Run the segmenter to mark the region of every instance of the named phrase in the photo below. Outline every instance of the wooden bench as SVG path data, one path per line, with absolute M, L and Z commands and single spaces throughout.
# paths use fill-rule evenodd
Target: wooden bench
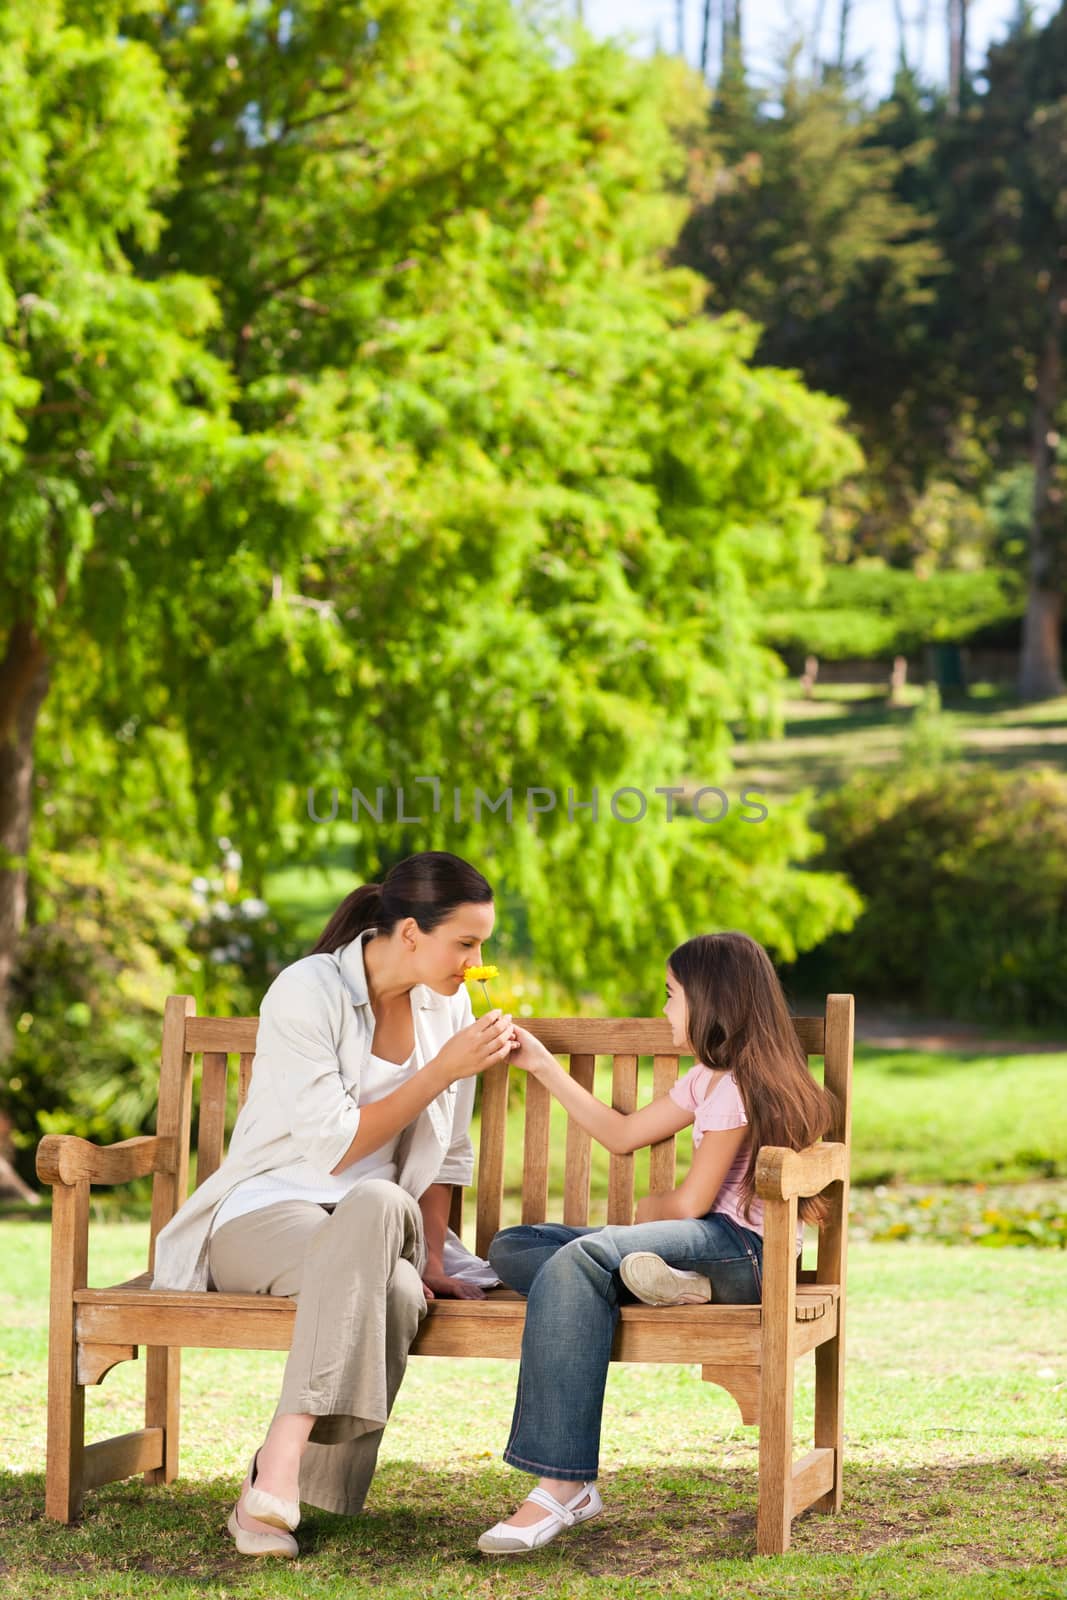
M 258 1018 L 196 1017 L 192 998 L 176 995 L 165 1005 L 157 1133 L 101 1148 L 74 1136 L 46 1136 L 37 1148 L 37 1175 L 54 1189 L 49 1354 L 46 1516 L 66 1523 L 79 1515 L 86 1490 L 141 1473 L 149 1484 L 169 1483 L 178 1475 L 181 1348 L 288 1349 L 296 1305 L 289 1297 L 149 1289 L 154 1240 L 188 1193 L 194 1057 L 202 1056 L 197 1143 L 198 1181 L 214 1172 L 223 1158 L 230 1056 L 238 1057 L 238 1104 L 243 1104 L 251 1076 Z M 792 1518 L 808 1507 L 834 1512 L 841 1507 L 843 1367 L 853 1013 L 852 995 L 830 995 L 824 1017 L 796 1018 L 798 1036 L 808 1055 L 824 1056 L 824 1078 L 841 1108 L 833 1139 L 800 1152 L 764 1146 L 758 1159 L 757 1188 L 765 1207 L 763 1304 L 621 1308 L 613 1360 L 699 1364 L 703 1379 L 724 1387 L 737 1400 L 743 1422 L 760 1424 L 757 1547 L 761 1554 L 787 1550 Z M 612 1057 L 613 1105 L 624 1112 L 637 1106 L 638 1058 L 652 1056 L 654 1094 L 665 1092 L 678 1077 L 679 1060 L 665 1019 L 562 1019 L 525 1021 L 552 1052 L 568 1056 L 571 1075 L 591 1089 L 597 1055 Z M 153 1174 L 149 1271 L 119 1286 L 87 1287 L 89 1185 L 121 1183 Z M 525 1309 L 523 1297 L 502 1288 L 479 1300 L 435 1300 L 411 1350 L 416 1355 L 519 1358 Z M 482 1076 L 475 1249 L 482 1257 L 501 1225 L 509 1069 L 501 1065 Z M 145 1428 L 89 1445 L 84 1442 L 85 1392 L 118 1363 L 146 1349 Z M 549 1212 L 550 1096 L 535 1079 L 526 1080 L 521 1221 L 546 1221 Z M 589 1224 L 590 1137 L 568 1120 L 562 1221 Z M 796 1361 L 815 1351 L 815 1448 L 793 1462 L 793 1398 Z M 817 1269 L 800 1272 L 794 1255 L 798 1197 L 827 1191 L 831 1216 L 820 1232 Z M 611 1156 L 607 1222 L 631 1223 L 634 1205 L 634 1155 Z M 674 1138 L 650 1150 L 650 1189 L 656 1193 L 676 1186 Z M 462 1230 L 462 1189 L 453 1193 L 451 1226 Z

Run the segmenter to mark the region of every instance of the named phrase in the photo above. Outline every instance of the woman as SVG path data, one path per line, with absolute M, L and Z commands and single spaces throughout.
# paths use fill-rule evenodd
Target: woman
M 762 1290 L 763 1208 L 755 1193 L 755 1163 L 761 1145 L 783 1145 L 800 1151 L 832 1126 L 833 1100 L 811 1075 L 774 968 L 763 948 L 745 934 L 728 932 L 689 939 L 667 959 L 665 1011 L 676 1048 L 697 1057 L 694 1067 L 668 1091 L 637 1111 L 622 1113 L 600 1102 L 566 1073 L 533 1035 L 519 1027 L 520 1050 L 512 1062 L 537 1076 L 579 1125 L 614 1153 L 628 1153 L 693 1126 L 693 1165 L 676 1189 L 640 1200 L 633 1224 L 594 1228 L 549 1224 L 516 1226 L 497 1232 L 489 1248 L 490 1263 L 506 1284 L 528 1297 L 517 1393 L 505 1462 L 540 1479 L 517 1511 L 479 1536 L 479 1548 L 488 1553 L 511 1556 L 537 1548 L 604 1509 L 596 1483 L 603 1399 L 619 1307 L 636 1300 L 655 1306 L 708 1302 L 759 1302 Z M 819 1223 L 826 1203 L 814 1196 L 800 1202 L 800 1219 Z M 799 1224 L 796 1245 L 798 1256 L 804 1239 Z
M 275 1417 L 251 1463 L 228 1527 L 241 1554 L 296 1556 L 300 1501 L 353 1515 L 362 1509 L 386 1423 L 429 1297 L 478 1297 L 499 1279 L 446 1232 L 452 1185 L 472 1182 L 473 1152 L 468 1131 L 478 1073 L 508 1057 L 515 1041 L 511 1018 L 494 1010 L 475 1022 L 463 978 L 494 928 L 493 890 L 472 866 L 448 852 L 423 852 L 394 865 L 381 885 L 364 885 L 343 900 L 312 952 L 280 972 L 263 999 L 250 1089 L 222 1165 L 192 1195 L 158 1236 L 153 1287 L 200 1288 L 294 1296 L 298 1310 Z

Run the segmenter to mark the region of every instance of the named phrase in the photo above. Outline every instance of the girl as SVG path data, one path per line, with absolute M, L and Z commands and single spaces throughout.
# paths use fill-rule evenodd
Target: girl
M 834 1107 L 832 1098 L 811 1076 L 774 969 L 764 949 L 745 934 L 731 932 L 692 938 L 673 952 L 667 965 L 665 1011 L 676 1047 L 697 1061 L 670 1091 L 629 1115 L 613 1110 L 582 1088 L 529 1032 L 517 1026 L 520 1048 L 511 1060 L 540 1079 L 584 1129 L 615 1154 L 654 1144 L 693 1123 L 694 1158 L 688 1175 L 674 1191 L 641 1199 L 632 1226 L 576 1227 L 548 1223 L 507 1228 L 495 1234 L 488 1260 L 503 1281 L 528 1300 L 513 1424 L 503 1460 L 540 1478 L 520 1510 L 479 1537 L 479 1548 L 490 1553 L 518 1553 L 542 1546 L 567 1527 L 597 1515 L 604 1506 L 596 1485 L 602 1407 L 611 1348 L 621 1305 L 638 1300 L 654 1306 L 707 1302 L 758 1302 L 762 1296 L 762 1204 L 753 1194 L 757 1152 L 763 1144 L 803 1149 L 830 1130 Z M 826 1204 L 817 1197 L 800 1201 L 801 1219 L 819 1223 Z
M 446 1231 L 452 1185 L 471 1183 L 474 1156 L 468 1132 L 477 1074 L 508 1056 L 515 1042 L 510 1018 L 494 1010 L 475 1022 L 464 984 L 465 969 L 478 963 L 494 922 L 492 889 L 470 864 L 446 852 L 423 852 L 394 865 L 382 883 L 358 887 L 339 906 L 311 954 L 282 970 L 263 999 L 250 1090 L 223 1163 L 188 1199 L 158 1236 L 153 1286 L 292 1296 L 296 1301 L 295 1325 L 278 1404 L 264 1442 L 254 1456 L 227 1527 L 241 1554 L 296 1556 L 301 1500 L 337 1512 L 360 1512 L 374 1471 L 379 1443 L 429 1297 L 480 1298 L 496 1276 Z

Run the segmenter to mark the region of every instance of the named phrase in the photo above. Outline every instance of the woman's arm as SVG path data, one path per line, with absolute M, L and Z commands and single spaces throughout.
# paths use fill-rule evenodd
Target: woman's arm
M 579 1125 L 613 1154 L 626 1154 L 669 1137 L 694 1121 L 692 1113 L 679 1106 L 666 1094 L 659 1096 L 649 1105 L 631 1113 L 620 1112 L 601 1102 L 573 1079 L 539 1041 L 526 1030 L 517 1025 L 514 1030 L 520 1041 L 520 1047 L 510 1060 L 543 1083 Z
M 382 1098 L 359 1108 L 359 1123 L 349 1147 L 331 1170 L 331 1175 L 337 1175 L 354 1162 L 380 1148 L 407 1126 L 452 1083 L 506 1059 L 511 1050 L 512 1028 L 511 1017 L 494 1010 L 448 1039 L 438 1054 L 414 1075 Z

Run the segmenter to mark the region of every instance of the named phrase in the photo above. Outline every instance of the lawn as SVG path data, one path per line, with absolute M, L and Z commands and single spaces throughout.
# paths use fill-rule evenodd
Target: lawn
M 257 1567 L 233 1553 L 223 1525 L 251 1449 L 269 1420 L 284 1358 L 277 1353 L 186 1352 L 182 1479 L 164 1492 L 129 1481 L 92 1493 L 81 1525 L 65 1530 L 42 1521 L 47 1299 L 47 1217 L 0 1221 L 0 1434 L 6 1442 L 0 1484 L 0 1595 L 67 1600 L 116 1595 L 284 1597 L 380 1594 L 389 1600 L 420 1596 L 644 1596 L 691 1593 L 731 1596 L 1067 1597 L 1067 1544 L 1062 1533 L 1067 1467 L 1064 1257 L 1059 1250 L 877 1242 L 878 1230 L 954 1238 L 983 1227 L 989 1204 L 1043 1207 L 1063 1218 L 1067 1151 L 1061 1113 L 1065 1058 L 862 1048 L 857 1052 L 854 1117 L 855 1226 L 850 1268 L 847 1503 L 840 1518 L 800 1518 L 789 1557 L 772 1561 L 753 1554 L 757 1430 L 742 1426 L 729 1396 L 700 1382 L 697 1367 L 614 1367 L 609 1383 L 601 1480 L 608 1510 L 601 1519 L 518 1566 L 496 1565 L 476 1552 L 476 1535 L 515 1503 L 525 1481 L 499 1461 L 513 1404 L 515 1367 L 507 1362 L 413 1359 L 386 1436 L 367 1513 L 353 1520 L 312 1511 L 301 1531 L 302 1556 L 295 1568 Z M 144 1266 L 147 1232 L 144 1220 L 106 1221 L 98 1201 L 90 1248 L 90 1281 L 117 1282 Z M 137 1427 L 141 1366 L 128 1362 L 88 1394 L 90 1439 Z M 518 1076 L 510 1116 L 503 1224 L 518 1220 L 521 1113 Z M 801 1364 L 797 1414 L 797 1453 L 811 1437 L 811 1359 Z M 608 1158 L 593 1147 L 592 1220 L 603 1218 Z M 562 1183 L 562 1112 L 555 1106 L 553 1193 Z M 610 1099 L 610 1075 L 601 1063 L 596 1092 Z M 637 1162 L 638 1193 L 647 1181 L 647 1154 Z M 685 1136 L 679 1139 L 679 1172 L 690 1158 Z M 465 1234 L 473 1245 L 473 1205 L 468 1201 Z
M 733 751 L 739 779 L 778 798 L 809 788 L 819 791 L 839 786 L 859 768 L 887 766 L 901 757 L 923 690 L 918 686 L 909 686 L 908 705 L 889 707 L 883 690 L 861 685 L 817 685 L 811 701 L 800 697 L 795 679 L 786 686 L 783 708 L 785 723 L 782 738 L 738 743 Z M 946 695 L 939 725 L 958 746 L 958 760 L 1010 770 L 1033 766 L 1067 767 L 1067 697 L 1023 706 L 1012 693 L 980 685 L 969 691 Z
M 808 1513 L 795 1524 L 793 1549 L 784 1559 L 754 1556 L 756 1429 L 742 1426 L 730 1397 L 700 1382 L 697 1367 L 615 1366 L 609 1380 L 600 1481 L 607 1508 L 603 1518 L 510 1567 L 479 1555 L 476 1534 L 509 1510 L 528 1481 L 499 1461 L 512 1414 L 514 1363 L 413 1358 L 384 1441 L 366 1513 L 352 1520 L 311 1510 L 300 1530 L 302 1557 L 294 1566 L 256 1565 L 235 1555 L 223 1526 L 249 1455 L 271 1414 L 284 1359 L 281 1354 L 191 1351 L 184 1356 L 182 1477 L 167 1489 L 127 1481 L 91 1493 L 82 1523 L 66 1529 L 42 1520 L 47 1297 L 47 1228 L 33 1221 L 0 1222 L 0 1432 L 6 1442 L 0 1484 L 0 1594 L 23 1600 L 81 1600 L 96 1596 L 239 1597 L 249 1600 L 374 1595 L 393 1600 L 427 1596 L 564 1597 L 682 1595 L 891 1597 L 972 1600 L 1067 1596 L 1065 1392 L 1067 1372 L 1062 1336 L 1067 1300 L 1061 1255 L 1049 1252 L 858 1243 L 851 1251 L 846 1505 L 837 1519 Z M 117 1367 L 88 1397 L 90 1439 L 138 1426 L 139 1363 Z M 143 1266 L 147 1227 L 130 1221 L 95 1227 L 89 1269 L 97 1281 L 114 1281 Z M 796 1436 L 798 1452 L 811 1437 L 811 1357 L 800 1365 Z

